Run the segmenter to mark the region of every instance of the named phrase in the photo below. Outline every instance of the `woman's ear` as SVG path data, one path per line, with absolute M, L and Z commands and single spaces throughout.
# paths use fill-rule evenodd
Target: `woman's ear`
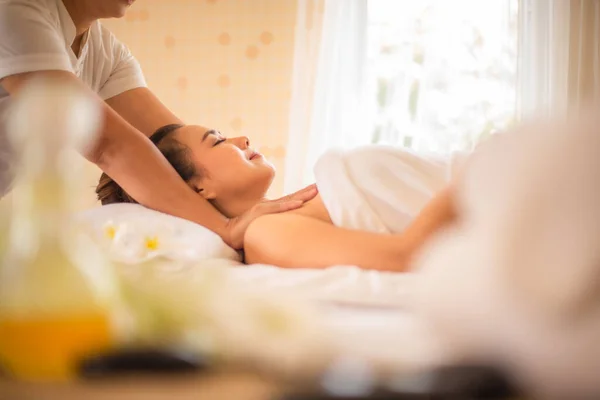
M 200 180 L 196 182 L 190 182 L 190 185 L 194 191 L 199 194 L 207 200 L 214 200 L 216 197 L 216 192 L 206 180 Z
M 200 189 L 200 190 L 196 191 L 207 200 L 214 200 L 216 197 L 216 193 L 212 192 L 213 191 L 208 191 L 204 189 Z

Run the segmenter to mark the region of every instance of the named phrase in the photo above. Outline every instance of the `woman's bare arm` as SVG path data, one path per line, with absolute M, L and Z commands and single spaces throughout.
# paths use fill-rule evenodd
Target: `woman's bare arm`
M 409 227 L 402 234 L 379 234 L 341 228 L 321 220 L 297 213 L 290 213 L 264 216 L 254 221 L 248 228 L 245 238 L 245 250 L 246 262 L 268 264 L 289 268 L 324 268 L 334 265 L 355 265 L 367 269 L 402 272 L 409 269 L 411 258 L 434 233 L 455 220 L 456 216 L 453 198 L 453 189 L 449 187 L 441 192 L 427 204 Z
M 258 263 L 275 265 L 286 268 L 324 268 L 334 265 L 356 265 L 365 269 L 392 271 L 402 271 L 406 269 L 407 255 L 401 243 L 399 235 L 379 234 L 341 228 L 311 217 L 292 213 L 260 217 L 250 224 L 245 237 L 245 255 L 247 263 Z
M 401 235 L 409 261 L 433 235 L 441 229 L 447 226 L 455 221 L 457 217 L 454 195 L 454 186 L 450 185 L 439 193 L 428 203 L 425 206 Z

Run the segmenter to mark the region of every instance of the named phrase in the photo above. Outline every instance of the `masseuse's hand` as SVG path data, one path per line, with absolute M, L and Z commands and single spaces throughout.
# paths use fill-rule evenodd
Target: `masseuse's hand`
M 270 200 L 259 203 L 243 214 L 229 220 L 227 228 L 228 232 L 227 239 L 227 244 L 235 249 L 243 249 L 244 237 L 247 228 L 253 220 L 263 215 L 283 212 L 299 208 L 306 202 L 314 198 L 318 192 L 316 185 L 313 184 L 297 192 L 275 200 Z

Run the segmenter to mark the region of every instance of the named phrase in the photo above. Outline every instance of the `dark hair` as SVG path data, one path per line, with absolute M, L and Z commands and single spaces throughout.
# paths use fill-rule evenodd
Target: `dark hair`
M 187 182 L 197 175 L 196 169 L 190 158 L 190 149 L 171 136 L 172 133 L 183 126 L 179 124 L 171 124 L 162 127 L 155 131 L 149 138 L 156 146 L 167 160 L 173 167 L 183 180 Z M 137 203 L 137 201 L 127 193 L 111 178 L 104 172 L 100 178 L 96 190 L 97 197 L 103 205 L 115 203 Z

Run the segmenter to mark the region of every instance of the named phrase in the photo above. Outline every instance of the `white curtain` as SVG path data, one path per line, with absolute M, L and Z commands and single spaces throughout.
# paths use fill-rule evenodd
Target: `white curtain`
M 284 190 L 288 193 L 314 181 L 312 170 L 316 159 L 330 147 L 351 147 L 366 144 L 371 138 L 368 116 L 370 104 L 367 100 L 367 35 L 368 25 L 367 0 L 297 0 L 298 9 L 295 30 L 295 44 L 293 82 L 284 182 Z M 585 103 L 600 100 L 600 0 L 519 0 L 519 36 L 517 98 L 517 111 L 520 118 L 532 115 L 564 113 Z
M 547 114 L 553 109 L 562 109 L 566 104 L 568 92 L 569 10 L 569 0 L 522 0 L 519 9 L 519 52 L 517 94 L 517 108 L 521 117 L 542 113 Z
M 517 86 L 517 101 L 520 117 L 535 115 L 563 113 L 592 101 L 597 101 L 600 97 L 600 0 L 521 0 L 520 4 L 518 81 Z
M 332 147 L 352 147 L 367 143 L 370 137 L 367 132 L 367 113 L 365 109 L 367 44 L 367 0 L 298 0 L 298 11 L 296 25 L 293 81 L 288 146 L 288 155 L 285 166 L 284 189 L 287 193 L 313 181 L 312 169 L 317 159 L 323 152 Z
M 570 44 L 569 67 L 569 101 L 573 106 L 578 107 L 585 103 L 592 102 L 597 105 L 600 98 L 600 0 L 571 0 L 569 17 L 570 25 L 570 32 L 569 36 Z

